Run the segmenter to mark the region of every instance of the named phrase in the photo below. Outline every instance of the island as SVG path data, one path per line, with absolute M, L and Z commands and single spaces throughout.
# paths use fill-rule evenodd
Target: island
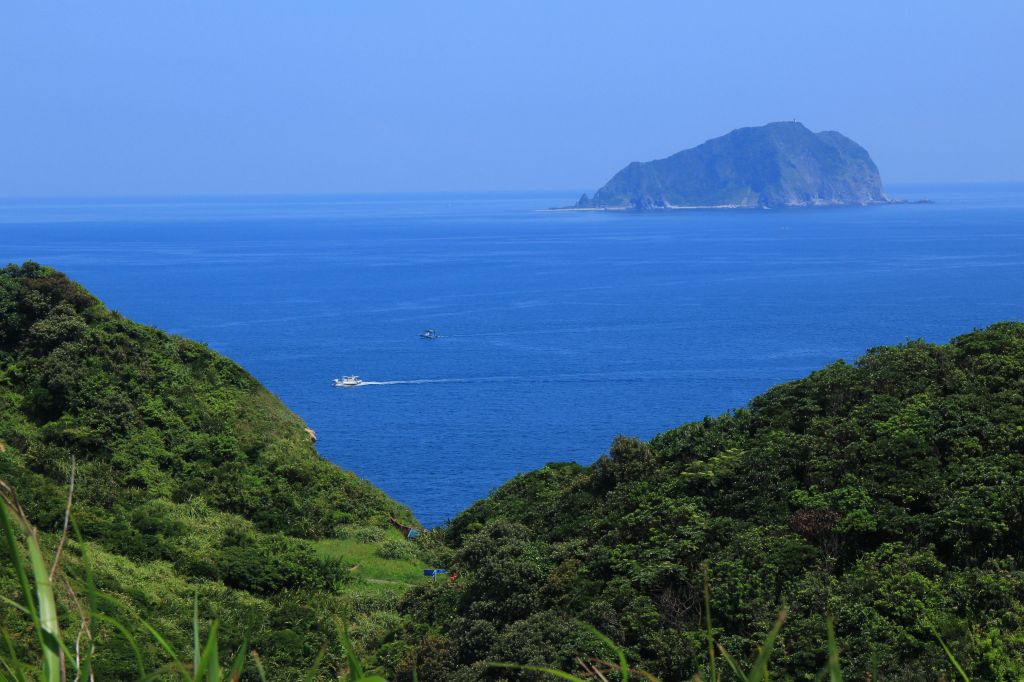
M 838 131 L 813 132 L 799 122 L 793 121 L 741 128 L 660 160 L 630 163 L 590 198 L 585 193 L 570 210 L 645 210 L 701 208 L 761 208 L 865 205 L 897 203 L 884 192 L 878 168 L 864 148 Z

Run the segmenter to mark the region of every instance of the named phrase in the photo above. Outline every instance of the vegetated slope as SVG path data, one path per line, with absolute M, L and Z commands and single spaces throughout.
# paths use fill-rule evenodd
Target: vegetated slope
M 620 171 L 590 199 L 585 195 L 577 202 L 576 208 L 617 208 L 650 209 L 695 206 L 762 207 L 878 204 L 892 201 L 884 193 L 878 169 L 864 148 L 838 132 L 828 131 L 814 133 L 798 122 L 777 122 L 758 127 L 741 128 L 663 159 L 647 162 L 633 162 Z
M 937 346 L 921 342 L 873 349 L 853 365 L 838 362 L 797 381 L 775 387 L 736 412 L 682 426 L 646 442 L 620 437 L 594 465 L 554 464 L 516 478 L 456 518 L 447 529 L 451 567 L 463 573 L 461 589 L 412 592 L 406 608 L 416 622 L 432 624 L 435 630 L 412 629 L 405 640 L 456 673 L 420 679 L 509 679 L 509 672 L 485 668 L 485 660 L 556 664 L 570 670 L 588 638 L 572 619 L 586 620 L 628 648 L 634 659 L 665 680 L 689 680 L 707 661 L 702 624 L 703 564 L 708 566 L 714 627 L 728 650 L 749 659 L 782 605 L 789 604 L 789 618 L 772 658 L 772 679 L 811 679 L 825 660 L 824 615 L 834 615 L 848 679 L 864 679 L 874 662 L 885 680 L 928 680 L 956 678 L 933 634 L 941 633 L 975 680 L 1019 680 L 1024 672 L 1024 324 L 1002 323 Z
M 372 610 L 374 600 L 395 601 L 379 585 L 364 583 L 350 565 L 383 546 L 388 556 L 372 562 L 375 576 L 407 581 L 417 567 L 396 531 L 389 528 L 389 515 L 411 520 L 409 512 L 369 484 L 318 457 L 303 423 L 239 366 L 202 345 L 124 319 L 59 272 L 31 263 L 0 269 L 0 479 L 10 484 L 52 551 L 62 526 L 70 469 L 75 461 L 74 517 L 84 537 L 100 591 L 118 598 L 109 611 L 130 626 L 143 616 L 185 651 L 191 625 L 193 594 L 198 591 L 202 618 L 222 620 L 222 641 L 237 647 L 245 636 L 262 655 L 272 679 L 294 679 L 311 664 L 321 646 L 336 636 L 334 617 L 351 612 L 354 593 Z M 134 668 L 133 656 L 113 632 L 98 652 L 100 679 L 124 679 Z M 73 542 L 62 565 L 73 580 L 83 580 L 82 547 Z M 17 590 L 7 560 L 0 561 L 0 584 L 5 595 Z M 163 660 L 156 642 L 140 635 L 152 670 Z M 14 624 L 20 615 L 0 603 L 0 621 Z M 66 602 L 68 627 L 75 627 L 74 605 Z

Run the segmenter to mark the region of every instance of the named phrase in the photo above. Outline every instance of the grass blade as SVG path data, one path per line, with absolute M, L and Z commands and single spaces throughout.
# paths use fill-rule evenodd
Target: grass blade
M 572 682 L 588 682 L 574 675 L 554 669 L 541 666 L 523 665 L 517 664 L 488 662 L 484 665 L 491 667 L 538 672 L 550 675 L 554 677 Z
M 63 529 L 54 557 L 49 573 L 49 580 L 53 581 L 61 559 L 63 550 L 67 540 L 69 531 L 71 516 L 71 511 L 74 493 L 76 465 L 76 458 L 72 455 L 71 462 L 68 491 L 64 517 Z
M 839 654 L 835 636 L 832 616 L 826 617 L 826 625 L 828 641 L 828 666 L 827 666 L 830 682 L 842 682 L 842 677 L 839 660 Z
M 139 680 L 139 682 L 166 682 L 168 678 L 166 673 L 175 672 L 184 680 L 192 680 L 189 668 L 178 662 L 172 662 L 163 665 Z
M 94 617 L 112 626 L 125 638 L 133 652 L 140 677 L 145 677 L 145 668 L 140 648 L 139 648 L 135 639 L 125 626 L 115 619 L 102 613 L 95 613 Z
M 6 628 L 0 630 L 7 648 L 9 659 L 4 659 L 4 664 L 9 670 L 15 682 L 26 682 L 26 677 L 20 660 L 18 659 L 14 644 Z
M 260 657 L 258 653 L 253 649 L 252 655 L 257 674 L 261 682 L 266 682 L 266 673 Z
M 151 624 L 144 620 L 141 620 L 141 623 L 168 654 L 171 658 L 172 662 L 180 664 L 184 669 L 184 666 L 174 649 L 159 633 Z
M 787 611 L 784 607 L 780 612 L 763 645 L 761 651 L 750 672 L 747 679 L 751 682 L 760 682 L 767 679 L 768 675 L 767 668 L 769 659 L 773 650 L 774 644 L 785 621 L 787 616 Z
M 737 663 L 722 645 L 718 644 L 718 648 L 723 658 L 737 677 L 743 682 L 747 682 L 747 677 Z
M 619 662 L 622 682 L 628 682 L 629 678 L 629 669 L 627 660 L 624 651 L 612 642 L 613 641 L 591 625 L 584 623 L 583 625 L 593 634 L 615 652 L 618 658 Z
M 199 676 L 198 672 L 201 658 L 201 650 L 199 626 L 198 601 L 198 591 L 194 592 L 193 625 L 193 671 L 194 677 L 197 681 Z
M 80 549 L 81 564 L 85 574 L 85 584 L 89 618 L 93 617 L 98 611 L 98 601 L 91 561 L 86 543 L 84 541 L 73 514 L 70 518 L 71 527 Z M 89 681 L 93 680 L 92 659 L 95 649 L 91 631 L 87 631 L 89 641 L 84 659 L 79 666 L 78 679 Z
M 63 652 L 61 647 L 60 630 L 57 609 L 47 567 L 37 539 L 34 533 L 29 532 L 26 537 L 30 565 L 35 583 L 35 591 L 38 604 L 39 621 L 43 642 L 43 678 L 49 682 L 61 682 L 63 667 Z
M 710 608 L 710 587 L 707 563 L 703 565 L 704 581 L 704 596 L 705 618 L 706 637 L 708 647 L 710 682 L 719 682 L 719 678 L 716 667 L 714 638 L 711 619 Z
M 247 641 L 243 641 L 228 671 L 226 678 L 229 682 L 238 682 L 244 667 L 246 660 L 246 656 L 248 644 Z
M 17 512 L 14 502 L 5 496 L 0 496 L 0 523 L 3 527 L 5 543 L 25 601 L 24 605 L 30 616 L 36 634 L 43 659 L 42 679 L 46 682 L 60 682 L 61 675 L 59 637 L 55 638 L 53 633 L 56 622 L 56 610 L 45 564 L 40 571 L 42 557 L 38 544 L 27 524 L 23 528 L 27 539 L 32 541 L 26 543 L 33 576 L 37 582 L 37 590 L 33 592 L 26 568 L 22 560 L 9 511 Z M 43 584 L 37 580 L 41 573 L 46 580 Z M 35 599 L 41 600 L 38 606 Z
M 0 523 L 3 527 L 5 541 L 12 565 L 25 601 L 25 607 L 38 633 L 39 629 L 39 618 L 32 596 L 32 591 L 28 576 L 21 558 L 18 544 L 8 511 L 6 499 L 0 498 Z M 40 647 L 43 643 L 40 635 Z
M 313 682 L 319 671 L 320 665 L 326 653 L 326 645 L 320 649 L 311 666 L 303 678 L 303 682 Z
M 27 615 L 31 616 L 31 613 L 28 608 L 4 596 L 0 595 L 0 601 L 6 604 L 11 607 L 16 609 Z
M 207 643 L 203 650 L 199 661 L 199 665 L 194 670 L 193 674 L 195 682 L 198 682 L 205 674 L 207 678 L 207 682 L 219 682 L 219 677 L 218 632 L 219 622 L 215 620 L 211 625 L 207 639 Z
M 356 655 L 348 635 L 347 626 L 339 620 L 336 622 L 339 632 L 349 667 L 349 672 L 348 679 L 353 682 L 363 679 L 364 673 L 361 664 Z
M 960 677 L 965 682 L 970 682 L 970 679 L 951 651 L 937 631 L 933 630 L 933 634 L 942 647 L 946 655 Z

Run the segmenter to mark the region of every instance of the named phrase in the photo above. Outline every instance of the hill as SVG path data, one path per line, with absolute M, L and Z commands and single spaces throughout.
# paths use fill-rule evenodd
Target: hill
M 262 656 L 272 679 L 297 679 L 324 644 L 336 637 L 334 619 L 341 614 L 356 624 L 395 599 L 420 573 L 412 547 L 390 525 L 389 516 L 413 522 L 409 511 L 366 482 L 318 457 L 304 424 L 242 368 L 200 344 L 132 322 L 109 310 L 80 286 L 52 269 L 28 263 L 0 269 L 0 478 L 12 487 L 30 519 L 41 529 L 47 550 L 53 551 L 63 526 L 68 480 L 75 464 L 74 517 L 86 543 L 71 542 L 61 566 L 72 580 L 83 580 L 85 549 L 95 570 L 98 589 L 115 599 L 104 607 L 119 620 L 132 626 L 144 617 L 182 650 L 189 641 L 193 595 L 198 593 L 203 620 L 220 619 L 226 648 L 237 647 L 245 637 Z M 99 634 L 98 679 L 128 679 L 136 666 L 129 649 L 114 631 Z M 0 594 L 18 593 L 8 560 L 0 556 Z M 162 652 L 154 640 L 141 638 L 151 670 L 162 662 Z M 0 621 L 10 628 L 22 615 L 0 602 Z M 341 669 L 340 652 L 330 653 L 325 669 Z M 65 611 L 74 615 L 76 607 L 64 594 Z
M 587 621 L 627 648 L 631 659 L 665 680 L 689 680 L 706 662 L 702 607 L 706 565 L 716 637 L 735 655 L 750 660 L 783 604 L 790 614 L 772 658 L 772 679 L 812 679 L 825 661 L 825 614 L 834 616 L 847 678 L 865 680 L 875 665 L 882 679 L 927 680 L 956 678 L 934 635 L 940 632 L 975 680 L 1019 680 L 1024 671 L 1024 324 L 1002 323 L 937 346 L 922 342 L 873 349 L 854 364 L 839 362 L 759 396 L 743 409 L 683 426 L 646 442 L 620 436 L 594 465 L 554 464 L 515 478 L 459 516 L 446 528 L 447 563 L 464 576 L 458 589 L 418 588 L 405 601 L 411 620 L 405 640 L 421 659 L 421 678 L 459 681 L 540 678 L 485 667 L 484 661 L 513 661 L 579 670 L 573 658 L 594 639 L 573 620 Z M 427 672 L 428 659 L 442 672 Z
M 798 122 L 777 122 L 758 127 L 741 128 L 663 159 L 647 162 L 633 162 L 620 171 L 591 198 L 583 195 L 575 206 L 580 209 L 607 208 L 656 209 L 691 207 L 757 207 L 863 205 L 890 202 L 883 189 L 878 169 L 865 149 L 836 131 L 814 133 Z

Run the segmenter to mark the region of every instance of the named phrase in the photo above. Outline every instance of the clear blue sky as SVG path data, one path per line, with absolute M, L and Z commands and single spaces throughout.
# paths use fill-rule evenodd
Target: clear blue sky
M 661 157 L 741 126 L 796 118 L 813 129 L 839 129 L 869 149 L 887 182 L 1024 180 L 1024 2 L 726 1 L 389 2 L 217 0 L 48 2 L 4 2 L 0 17 L 0 196 L 227 194 L 524 189 L 595 189 L 627 162 Z

